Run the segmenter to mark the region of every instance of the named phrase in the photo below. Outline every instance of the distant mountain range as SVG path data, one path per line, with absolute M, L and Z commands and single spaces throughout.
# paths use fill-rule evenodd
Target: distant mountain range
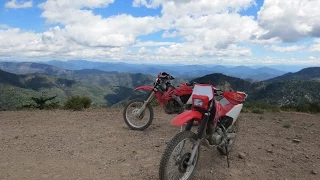
M 127 73 L 121 72 L 114 66 L 120 66 L 123 68 L 131 71 L 139 69 L 139 65 L 133 65 L 132 70 L 124 65 L 117 64 L 109 67 L 109 71 L 102 70 L 93 64 L 85 66 L 85 69 L 68 69 L 46 64 L 29 62 L 20 63 L 8 62 L 0 62 L 0 93 L 0 109 L 13 109 L 29 101 L 32 96 L 40 96 L 44 94 L 51 95 L 57 95 L 57 100 L 63 102 L 72 95 L 85 95 L 90 97 L 95 105 L 104 104 L 111 106 L 125 100 L 137 95 L 132 89 L 138 86 L 150 84 L 151 85 L 159 69 L 153 69 L 152 75 L 141 73 Z M 182 81 L 194 81 L 200 83 L 209 83 L 226 90 L 232 89 L 246 92 L 249 96 L 248 101 L 260 101 L 279 106 L 289 104 L 295 104 L 316 101 L 320 101 L 320 95 L 319 91 L 320 87 L 320 67 L 306 68 L 294 73 L 286 73 L 276 77 L 263 81 L 259 81 L 249 78 L 234 77 L 220 73 L 209 73 L 206 75 L 195 78 L 188 76 L 184 78 L 178 78 L 173 82 L 176 84 Z M 231 67 L 216 66 L 212 67 L 206 67 L 218 70 L 229 70 L 229 72 L 245 72 L 249 75 L 259 71 L 261 75 L 265 74 L 275 74 L 280 71 L 269 68 L 263 68 L 253 69 L 245 66 Z M 176 66 L 175 71 L 184 71 L 186 67 L 197 69 L 204 68 L 201 66 Z M 84 66 L 87 62 L 80 61 L 82 65 L 78 64 L 77 68 Z M 100 63 L 101 67 L 106 66 L 106 63 Z M 172 68 L 171 66 L 162 66 L 160 67 Z
M 102 70 L 107 72 L 114 71 L 126 73 L 140 73 L 152 75 L 155 75 L 159 72 L 165 71 L 177 77 L 188 78 L 193 78 L 213 73 L 222 73 L 226 75 L 231 76 L 238 77 L 244 79 L 251 79 L 254 81 L 258 81 L 265 80 L 279 76 L 284 74 L 289 71 L 283 71 L 267 67 L 253 68 L 245 66 L 227 67 L 219 65 L 215 66 L 211 65 L 161 65 L 139 64 L 130 64 L 119 62 L 120 63 L 100 62 L 96 62 L 80 60 L 65 61 L 61 61 L 53 60 L 55 61 L 40 62 L 43 64 L 51 65 L 59 68 L 71 70 L 92 69 Z M 0 67 L 1 69 L 1 62 Z
M 310 68 L 306 68 L 294 73 L 287 73 L 283 75 L 273 78 L 266 80 L 268 82 L 275 81 L 279 81 L 295 79 L 302 80 L 319 80 L 320 82 L 320 67 L 308 67 Z

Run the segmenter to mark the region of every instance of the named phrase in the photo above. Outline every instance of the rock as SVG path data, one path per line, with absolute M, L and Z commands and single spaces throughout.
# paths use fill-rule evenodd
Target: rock
M 18 139 L 19 137 L 20 136 L 15 136 L 14 139 Z
M 71 150 L 67 153 L 69 153 L 69 155 L 74 155 L 74 150 Z
M 311 170 L 311 174 L 317 175 L 316 174 L 318 173 L 314 170 Z
M 265 150 L 269 153 L 273 153 L 273 151 L 269 149 Z
M 273 143 L 270 145 L 274 147 L 274 144 Z
M 158 144 L 156 144 L 155 147 L 160 147 L 160 145 Z
M 245 153 L 240 152 L 239 151 L 238 156 L 240 159 L 245 159 L 246 156 Z
M 297 139 L 292 139 L 292 142 L 299 143 L 300 143 L 301 140 Z
M 297 135 L 296 134 L 295 139 L 302 139 L 302 136 L 301 135 Z

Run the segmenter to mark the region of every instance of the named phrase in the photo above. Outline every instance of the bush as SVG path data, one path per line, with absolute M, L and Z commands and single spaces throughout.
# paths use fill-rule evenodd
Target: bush
M 295 111 L 299 112 L 314 113 L 320 113 L 320 102 L 315 102 L 311 103 L 302 104 L 294 105 L 286 105 L 281 107 L 282 110 L 287 111 Z
M 248 109 L 258 109 L 270 111 L 275 112 L 279 112 L 280 110 L 280 108 L 276 106 L 269 104 L 265 102 L 260 102 L 250 103 L 246 102 L 245 104 L 244 102 L 244 107 L 246 107 Z
M 59 102 L 52 102 L 50 103 L 45 105 L 45 109 L 49 110 L 52 109 L 56 109 L 60 108 L 60 106 Z
M 159 106 L 158 100 L 155 98 L 154 100 L 153 98 L 153 102 L 152 100 L 150 104 L 153 106 Z
M 76 111 L 77 109 L 77 111 L 85 109 L 90 107 L 92 102 L 90 98 L 89 97 L 73 96 L 71 97 L 66 101 L 65 106 L 66 109 L 71 109 Z
M 247 108 L 243 107 L 241 110 L 242 113 L 248 113 L 249 112 Z

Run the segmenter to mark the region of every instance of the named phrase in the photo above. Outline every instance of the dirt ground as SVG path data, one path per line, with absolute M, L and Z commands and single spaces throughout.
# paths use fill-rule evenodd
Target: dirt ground
M 144 131 L 137 131 L 129 130 L 122 118 L 122 109 L 93 109 L 81 112 L 76 112 L 59 110 L 53 111 L 24 111 L 0 112 L 0 179 L 30 179 L 34 180 L 39 179 L 72 179 L 123 180 L 132 179 L 145 180 L 158 179 L 158 171 L 160 159 L 166 144 L 180 129 L 172 126 L 168 123 L 174 115 L 167 115 L 158 107 L 155 111 L 155 118 L 151 126 Z M 196 173 L 196 179 L 203 180 L 209 179 L 230 180 L 291 180 L 320 179 L 320 116 L 314 115 L 280 112 L 282 113 L 266 113 L 262 115 L 258 114 L 244 113 L 240 115 L 240 131 L 235 145 L 230 155 L 230 168 L 227 167 L 226 158 L 218 154 L 216 149 L 212 150 L 202 147 L 199 163 Z M 244 157 L 240 159 L 239 154 L 243 153 Z M 296 138 L 301 142 L 292 142 Z

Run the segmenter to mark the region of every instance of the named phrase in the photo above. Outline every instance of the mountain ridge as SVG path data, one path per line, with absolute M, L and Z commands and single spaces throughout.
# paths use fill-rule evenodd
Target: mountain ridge
M 309 67 L 293 73 L 291 72 L 285 74 L 277 77 L 266 80 L 264 81 L 268 82 L 275 81 L 290 80 L 294 79 L 307 80 L 320 80 L 320 67 Z
M 185 78 L 194 78 L 202 76 L 213 73 L 221 73 L 225 74 L 229 76 L 239 77 L 243 79 L 247 79 L 248 78 L 257 81 L 265 80 L 269 78 L 273 78 L 286 73 L 286 72 L 266 67 L 255 69 L 250 67 L 244 66 L 227 67 L 220 65 L 205 66 L 203 65 L 184 65 L 174 66 L 164 65 L 134 64 L 111 62 L 94 62 L 82 60 L 65 61 L 61 61 L 53 60 L 55 61 L 50 61 L 38 63 L 27 62 L 26 64 L 18 63 L 6 62 L 5 66 L 3 62 L 0 62 L 0 69 L 10 72 L 24 74 L 37 72 L 51 74 L 59 75 L 69 74 L 73 71 L 81 70 L 86 69 L 91 69 L 96 71 L 115 72 L 116 71 L 120 73 L 140 73 L 152 75 L 164 71 L 169 73 L 176 77 Z M 41 66 L 41 64 L 51 65 L 52 67 Z M 36 66 L 42 67 L 40 69 L 36 69 Z M 30 66 L 28 71 L 28 65 Z

